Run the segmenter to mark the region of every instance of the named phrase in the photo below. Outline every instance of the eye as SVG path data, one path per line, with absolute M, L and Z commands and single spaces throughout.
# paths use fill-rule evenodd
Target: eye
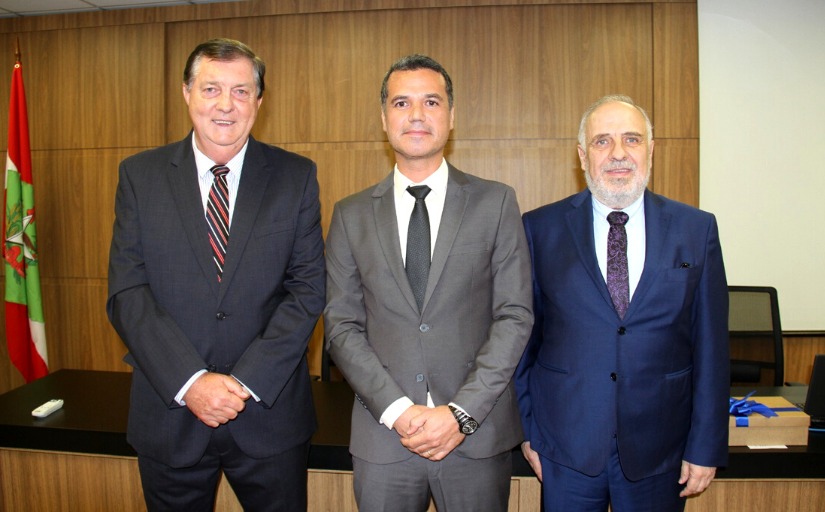
M 207 86 L 202 89 L 202 93 L 204 96 L 209 98 L 217 96 L 219 94 L 219 90 L 217 87 L 211 86 Z
M 397 100 L 391 105 L 396 108 L 405 108 L 408 104 L 406 100 Z
M 440 104 L 438 101 L 438 100 L 433 99 L 429 99 L 424 103 L 428 106 L 432 107 L 436 107 Z
M 591 144 L 594 148 L 602 149 L 605 148 L 609 148 L 612 144 L 612 140 L 608 138 L 599 138 L 594 140 Z
M 250 96 L 250 91 L 247 89 L 234 89 L 233 91 L 233 95 L 239 99 L 245 100 L 249 98 Z
M 643 142 L 642 141 L 641 137 L 633 135 L 634 136 L 625 136 L 624 139 L 624 144 L 627 146 L 634 147 L 639 145 Z

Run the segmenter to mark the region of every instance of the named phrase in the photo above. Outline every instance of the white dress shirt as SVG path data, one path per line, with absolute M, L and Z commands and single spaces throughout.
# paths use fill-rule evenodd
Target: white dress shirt
M 192 143 L 204 213 L 206 215 L 208 196 L 215 178 L 210 169 L 217 164 L 200 151 L 192 135 Z M 229 194 L 229 221 L 231 234 L 231 224 L 245 155 L 248 145 L 248 139 L 243 147 L 230 161 L 225 164 L 229 169 L 226 177 Z M 195 373 L 183 386 L 175 397 L 175 401 L 182 406 L 186 405 L 183 397 L 198 377 L 208 371 L 204 369 Z M 258 397 L 239 381 L 238 381 L 256 401 L 261 401 Z
M 446 197 L 447 185 L 449 173 L 446 160 L 442 159 L 442 163 L 436 171 L 420 183 L 415 183 L 401 173 L 396 165 L 394 170 L 393 181 L 393 190 L 401 251 L 403 261 L 406 262 L 406 244 L 410 217 L 415 203 L 415 199 L 406 189 L 410 186 L 425 185 L 429 186 L 431 190 L 425 198 L 430 225 L 431 256 L 435 246 Z M 410 398 L 405 396 L 392 403 L 380 417 L 380 422 L 391 429 L 398 418 L 414 403 Z M 427 398 L 427 406 L 433 408 L 434 404 L 428 391 Z M 450 403 L 455 407 L 466 413 L 458 404 Z
M 643 195 L 622 211 L 628 215 L 628 220 L 625 226 L 628 243 L 628 255 L 629 296 L 631 300 L 639 281 L 644 267 L 646 237 Z M 614 210 L 600 202 L 593 196 L 593 208 L 594 238 L 597 258 L 602 275 L 606 282 L 607 272 L 607 239 L 610 225 L 606 217 Z

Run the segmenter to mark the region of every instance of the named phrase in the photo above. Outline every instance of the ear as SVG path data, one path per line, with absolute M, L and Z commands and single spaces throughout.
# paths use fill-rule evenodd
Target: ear
M 450 110 L 450 124 L 449 126 L 451 131 L 454 127 L 454 122 L 455 106 L 452 106 Z
M 580 145 L 577 145 L 577 149 L 581 165 L 581 168 L 586 171 L 587 169 L 587 153 L 585 149 Z
M 385 110 L 383 107 L 381 110 L 381 113 L 382 127 L 385 132 L 387 132 L 387 126 Z
M 189 105 L 190 95 L 190 91 L 187 87 L 187 83 L 183 83 L 182 86 L 182 91 L 186 104 Z

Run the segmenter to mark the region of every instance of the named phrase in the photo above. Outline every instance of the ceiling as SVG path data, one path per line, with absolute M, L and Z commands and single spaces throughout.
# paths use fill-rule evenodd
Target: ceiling
M 156 7 L 212 3 L 239 0 L 0 0 L 0 18 L 70 13 L 149 7 Z

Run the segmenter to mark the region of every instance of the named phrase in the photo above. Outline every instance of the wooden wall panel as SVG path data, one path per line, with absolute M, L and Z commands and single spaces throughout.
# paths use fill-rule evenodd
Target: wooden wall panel
M 698 18 L 696 4 L 657 4 L 653 6 L 653 33 L 654 41 L 652 70 L 653 74 L 654 97 L 651 108 L 656 112 L 654 134 L 659 138 L 688 138 L 699 139 L 699 109 Z M 696 171 L 698 176 L 698 165 Z
M 259 139 L 280 144 L 386 140 L 381 129 L 379 94 L 381 81 L 389 65 L 400 56 L 415 52 L 429 54 L 445 66 L 454 80 L 457 123 L 451 139 L 539 139 L 576 137 L 581 111 L 599 96 L 613 92 L 627 92 L 643 105 L 652 105 L 653 84 L 650 72 L 652 53 L 652 14 L 650 5 L 596 5 L 586 6 L 470 7 L 465 8 L 339 13 L 188 22 L 170 25 L 167 36 L 170 72 L 167 78 L 167 100 L 169 107 L 168 141 L 179 140 L 191 127 L 180 94 L 181 73 L 190 50 L 208 34 L 239 38 L 249 44 L 267 63 L 267 92 L 254 133 Z
M 45 277 L 106 279 L 108 270 L 108 256 L 112 233 L 118 165 L 122 159 L 136 152 L 134 148 L 125 147 L 116 149 L 66 151 L 33 151 L 32 160 L 35 177 L 38 246 L 41 254 L 41 274 Z
M 128 351 L 107 319 L 105 308 L 107 293 L 107 283 L 105 279 L 51 279 L 43 282 L 42 289 L 47 330 L 47 340 L 51 371 L 63 368 L 117 371 L 130 371 L 130 367 L 121 360 Z
M 394 161 L 380 124 L 379 86 L 388 65 L 403 53 L 424 52 L 443 62 L 455 80 L 457 123 L 446 152 L 450 161 L 465 171 L 514 186 L 523 212 L 567 196 L 585 187 L 575 149 L 580 112 L 597 97 L 610 92 L 626 92 L 648 109 L 657 128 L 652 189 L 692 204 L 698 202 L 697 108 L 695 4 L 693 0 L 618 2 L 582 0 L 414 0 L 310 0 L 299 2 L 250 1 L 244 2 L 0 20 L 0 40 L 10 49 L 20 37 L 30 118 L 47 327 L 52 368 L 126 369 L 120 359 L 124 348 L 104 317 L 105 286 L 118 162 L 125 156 L 181 138 L 191 129 L 181 91 L 182 67 L 193 46 L 209 37 L 224 36 L 244 40 L 264 58 L 268 67 L 268 89 L 254 134 L 257 138 L 309 156 L 318 163 L 323 226 L 326 231 L 335 201 L 379 181 L 389 172 Z M 21 383 L 6 357 L 0 359 L 0 392 Z M 323 331 L 318 325 L 310 345 L 311 372 L 318 374 Z M 14 52 L 0 53 L 0 66 L 10 70 Z M 8 96 L 8 82 L 0 80 L 0 98 Z M 5 125 L 0 122 L 0 145 L 6 140 Z M 0 100 L 0 117 L 7 116 L 7 105 Z
M 153 146 L 163 143 L 164 110 L 163 79 L 163 24 L 142 25 L 25 33 L 3 36 L 4 48 L 13 49 L 16 37 L 20 40 L 28 106 L 31 146 L 33 151 L 44 149 L 72 149 Z M 10 63 L 2 69 L 11 71 L 13 51 L 4 54 L 3 62 Z M 0 135 L 4 148 L 7 140 L 7 123 L 1 123 Z M 9 82 L 3 79 L 0 89 L 3 98 L 8 98 Z M 8 116 L 7 103 L 4 99 L 5 109 L 0 111 L 3 120 Z
M 677 139 L 659 138 L 654 129 L 654 137 L 655 141 L 652 173 L 649 188 L 655 192 L 676 200 L 698 207 L 699 201 L 699 139 Z

